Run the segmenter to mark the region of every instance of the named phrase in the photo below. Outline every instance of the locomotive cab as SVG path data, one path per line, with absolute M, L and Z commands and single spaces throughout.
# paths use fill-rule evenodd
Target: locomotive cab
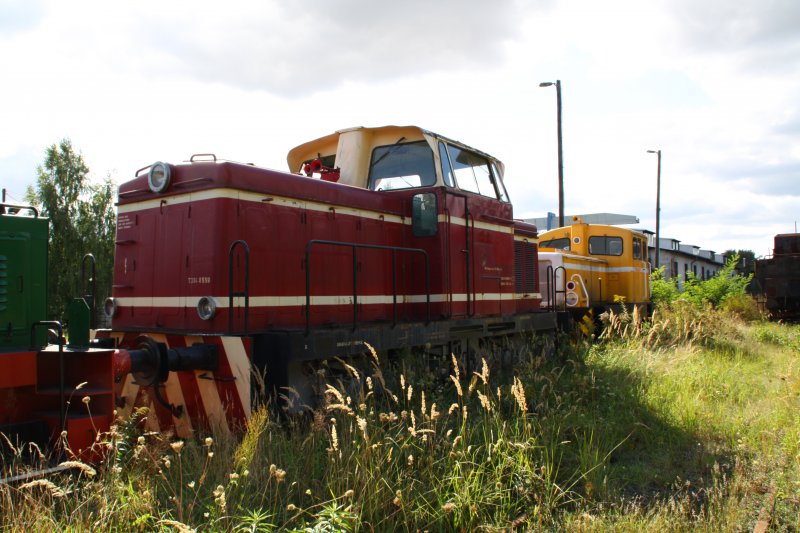
M 435 246 L 447 248 L 432 251 L 422 242 L 422 247 L 440 257 L 448 272 L 444 276 L 446 308 L 441 316 L 469 316 L 474 315 L 478 299 L 497 300 L 492 304 L 494 313 L 509 314 L 522 310 L 538 310 L 539 293 L 535 286 L 536 228 L 532 226 L 516 231 L 522 223 L 513 221 L 513 209 L 503 182 L 504 164 L 492 156 L 453 140 L 417 127 L 388 126 L 380 128 L 351 128 L 301 145 L 288 152 L 288 167 L 300 174 L 410 199 L 413 237 L 440 237 Z M 494 280 L 484 295 L 476 293 L 477 277 Z M 505 238 L 475 238 L 485 235 L 475 228 L 499 231 Z M 517 270 L 528 264 L 528 272 L 513 272 L 515 260 Z M 513 289 L 513 294 L 501 295 Z
M 503 166 L 500 161 L 482 152 L 418 127 L 387 126 L 379 128 L 352 128 L 339 131 L 331 135 L 300 145 L 289 152 L 287 159 L 290 170 L 299 174 L 376 191 L 385 191 L 411 188 L 440 186 L 474 193 L 508 203 L 509 199 L 502 181 Z

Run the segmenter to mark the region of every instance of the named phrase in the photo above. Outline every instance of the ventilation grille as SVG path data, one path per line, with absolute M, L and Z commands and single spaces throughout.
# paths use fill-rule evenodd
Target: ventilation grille
M 528 294 L 536 292 L 538 274 L 536 267 L 537 246 L 533 243 L 519 241 L 515 241 L 514 245 L 515 265 L 515 291 L 520 294 Z

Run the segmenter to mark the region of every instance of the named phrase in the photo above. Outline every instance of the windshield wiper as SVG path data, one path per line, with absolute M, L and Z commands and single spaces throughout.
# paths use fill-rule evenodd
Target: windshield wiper
M 387 156 L 402 142 L 407 138 L 403 136 L 386 150 L 387 151 L 383 154 L 370 165 L 370 171 L 380 162 Z

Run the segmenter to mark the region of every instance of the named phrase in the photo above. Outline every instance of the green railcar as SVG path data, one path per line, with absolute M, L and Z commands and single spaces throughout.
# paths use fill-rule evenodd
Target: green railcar
M 47 304 L 48 220 L 39 216 L 35 208 L 4 205 L 0 205 L 0 351 L 4 351 L 28 348 L 31 344 L 31 327 L 34 322 L 46 320 Z M 46 330 L 40 328 L 37 332 L 36 343 L 39 347 L 45 343 Z

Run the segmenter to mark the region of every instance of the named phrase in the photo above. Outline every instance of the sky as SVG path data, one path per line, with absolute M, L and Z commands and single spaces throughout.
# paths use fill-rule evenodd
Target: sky
M 800 3 L 796 0 L 403 0 L 183 1 L 0 0 L 0 183 L 10 199 L 22 202 L 48 147 L 66 137 L 81 152 L 96 181 L 109 176 L 118 184 L 131 179 L 137 170 L 156 161 L 180 163 L 198 152 L 284 171 L 290 148 L 348 127 L 416 124 L 494 155 L 506 164 L 505 181 L 517 218 L 541 217 L 558 209 L 556 90 L 538 84 L 561 79 L 563 107 L 564 198 L 566 215 L 606 212 L 638 216 L 636 227 L 655 231 L 657 158 L 647 150 L 661 150 L 661 235 L 710 250 L 749 249 L 760 255 L 770 254 L 774 234 L 794 232 L 800 215 Z

